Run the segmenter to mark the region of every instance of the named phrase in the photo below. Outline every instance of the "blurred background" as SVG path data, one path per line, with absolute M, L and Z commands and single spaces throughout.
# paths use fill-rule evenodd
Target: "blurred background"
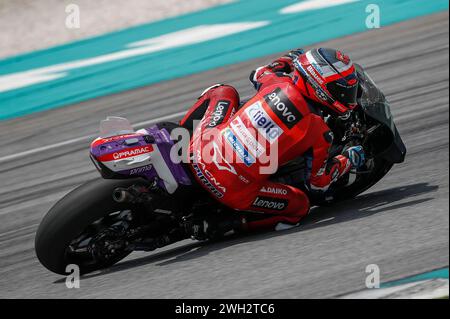
M 0 50 L 0 58 L 27 52 L 52 46 L 83 38 L 90 37 L 153 21 L 199 10 L 220 4 L 231 2 L 233 0 L 192 0 L 188 1 L 168 0 L 164 1 L 160 0 L 98 0 L 94 1 L 88 0 L 0 0 Z M 63 27 L 67 16 L 65 9 L 70 4 L 77 4 L 82 10 L 82 28 L 76 29 L 70 29 Z

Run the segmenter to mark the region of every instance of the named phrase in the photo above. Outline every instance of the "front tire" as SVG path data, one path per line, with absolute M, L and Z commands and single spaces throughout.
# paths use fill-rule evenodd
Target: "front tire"
M 375 166 L 372 172 L 365 175 L 361 175 L 352 185 L 342 187 L 336 190 L 334 194 L 334 201 L 336 202 L 354 198 L 368 189 L 374 185 L 384 177 L 390 170 L 394 164 L 381 158 L 380 158 L 375 161 Z

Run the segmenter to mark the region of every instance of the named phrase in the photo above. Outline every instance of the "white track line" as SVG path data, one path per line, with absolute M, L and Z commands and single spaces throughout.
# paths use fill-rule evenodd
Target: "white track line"
M 2 157 L 0 157 L 0 163 L 1 163 L 13 160 L 38 153 L 47 151 L 49 150 L 58 148 L 63 146 L 75 144 L 79 142 L 88 142 L 99 136 L 95 135 L 87 135 L 81 137 L 75 138 L 61 142 L 28 150 L 23 152 L 13 154 Z M 173 114 L 164 116 L 150 120 L 139 122 L 133 125 L 133 127 L 140 127 L 153 124 L 158 122 L 176 119 L 176 118 L 181 117 L 186 114 L 187 111 L 178 112 Z

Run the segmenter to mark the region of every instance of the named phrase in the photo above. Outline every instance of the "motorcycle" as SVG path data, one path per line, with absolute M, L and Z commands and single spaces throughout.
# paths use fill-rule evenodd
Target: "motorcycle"
M 135 251 L 151 251 L 187 238 L 184 230 L 189 221 L 207 212 L 225 214 L 232 214 L 231 210 L 216 201 L 201 187 L 197 184 L 186 164 L 181 161 L 174 161 L 171 152 L 176 141 L 171 138 L 171 132 L 179 126 L 172 123 L 160 123 L 150 128 L 134 131 L 126 119 L 113 117 L 101 122 L 100 137 L 91 144 L 91 159 L 102 177 L 86 182 L 66 195 L 53 206 L 40 223 L 35 238 L 35 248 L 38 259 L 47 269 L 58 274 L 66 274 L 66 265 L 77 264 L 82 274 L 109 267 Z M 363 170 L 352 171 L 332 185 L 333 197 L 315 201 L 314 205 L 329 205 L 335 202 L 353 198 L 368 189 L 385 176 L 394 164 L 403 162 L 406 154 L 406 148 L 394 123 L 389 104 L 381 91 L 361 67 L 357 65 L 357 70 L 360 80 L 359 107 L 352 112 L 349 118 L 327 118 L 327 123 L 333 132 L 334 140 L 330 155 L 339 154 L 346 147 L 353 145 L 362 145 L 366 153 L 366 163 Z M 270 179 L 303 188 L 306 171 L 305 159 L 301 157 L 281 166 Z

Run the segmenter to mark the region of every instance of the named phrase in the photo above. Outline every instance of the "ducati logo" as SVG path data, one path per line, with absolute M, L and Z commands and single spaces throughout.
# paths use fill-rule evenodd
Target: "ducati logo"
M 234 174 L 237 175 L 237 173 L 234 167 L 223 157 L 218 145 L 214 142 L 213 143 L 213 159 L 212 157 L 213 162 L 219 170 L 223 171 L 224 170 Z

